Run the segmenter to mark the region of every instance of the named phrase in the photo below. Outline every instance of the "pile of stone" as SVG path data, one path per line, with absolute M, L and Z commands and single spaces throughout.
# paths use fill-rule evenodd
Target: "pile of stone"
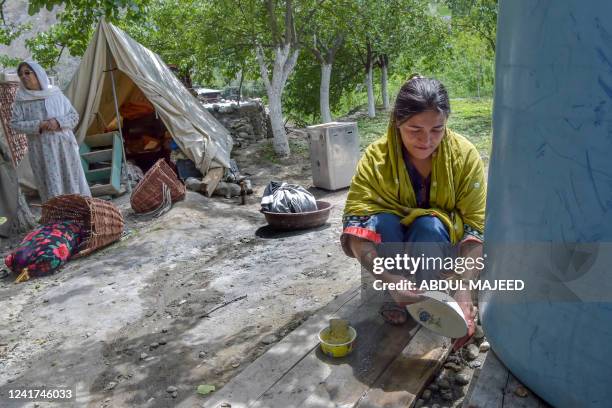
M 230 162 L 231 167 L 225 171 L 225 173 L 214 189 L 212 195 L 221 196 L 228 198 L 253 194 L 252 182 L 245 175 L 241 174 L 235 160 L 231 159 Z M 202 179 L 194 177 L 190 177 L 185 180 L 186 189 L 204 194 L 210 195 L 208 191 L 208 183 L 206 178 Z
M 474 335 L 469 343 L 459 350 L 450 354 L 443 366 L 415 403 L 415 408 L 452 408 L 461 407 L 475 369 L 481 366 L 485 354 L 490 348 L 489 344 L 486 340 L 482 329 L 478 324 Z
M 269 115 L 261 99 L 252 99 L 245 101 L 228 101 L 222 100 L 217 103 L 212 103 L 204 104 L 204 106 L 221 124 L 229 130 L 234 140 L 236 148 L 249 143 L 271 137 L 271 129 Z

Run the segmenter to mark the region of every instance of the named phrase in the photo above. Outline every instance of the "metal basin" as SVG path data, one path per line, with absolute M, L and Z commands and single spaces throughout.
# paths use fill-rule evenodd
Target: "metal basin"
M 278 230 L 294 230 L 312 228 L 324 225 L 328 218 L 333 205 L 325 201 L 316 200 L 318 210 L 314 211 L 298 213 L 277 213 L 265 211 L 261 211 L 264 215 L 271 228 Z

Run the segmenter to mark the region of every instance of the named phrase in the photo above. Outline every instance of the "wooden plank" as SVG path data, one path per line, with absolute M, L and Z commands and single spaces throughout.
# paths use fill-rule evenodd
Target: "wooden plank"
M 463 408 L 503 408 L 504 394 L 509 378 L 509 372 L 496 356 L 493 351 L 489 351 L 479 374 L 478 380 L 473 389 L 470 400 L 464 399 Z
M 348 381 L 358 375 L 367 375 L 367 371 L 362 367 L 371 365 L 373 358 L 367 354 L 370 335 L 377 332 L 377 327 L 373 325 L 368 325 L 366 321 L 356 321 L 355 316 L 364 313 L 364 303 L 360 302 L 353 308 L 346 308 L 340 311 L 338 318 L 347 319 L 356 330 L 358 336 L 353 351 L 349 356 L 339 359 L 334 359 L 324 356 L 317 345 L 263 394 L 250 407 L 255 408 L 313 406 L 324 408 L 323 401 L 335 402 L 342 401 L 346 393 L 352 390 L 352 382 Z M 309 397 L 319 397 L 320 386 L 324 386 L 323 394 L 333 393 L 333 399 L 327 396 L 316 398 L 316 405 L 304 405 Z M 318 330 L 306 334 L 310 337 L 316 337 Z M 362 366 L 353 371 L 353 367 L 358 366 L 360 361 Z M 334 376 L 338 381 L 333 381 Z
M 88 170 L 84 173 L 88 182 L 92 182 L 103 181 L 108 182 L 110 178 L 111 174 L 111 167 L 105 167 L 97 169 Z
M 471 400 L 472 396 L 473 393 L 477 383 L 478 383 L 479 379 L 482 370 L 480 367 L 476 368 L 475 368 L 467 390 L 465 395 L 463 399 L 464 402 L 467 401 Z M 462 403 L 461 407 L 465 407 L 465 403 Z
M 85 172 L 89 170 L 89 163 L 85 160 L 83 159 L 82 155 L 92 150 L 90 148 L 87 144 L 83 143 L 79 146 L 80 159 L 81 163 L 81 164 Z
M 421 327 L 406 347 L 355 406 L 357 408 L 391 408 L 410 407 L 416 400 L 418 396 L 446 359 L 451 351 L 451 340 Z
M 289 371 L 314 349 L 318 347 L 318 339 L 312 335 L 317 333 L 328 324 L 329 319 L 342 316 L 348 310 L 355 310 L 360 304 L 359 288 L 357 287 L 342 294 L 323 308 L 257 359 L 209 399 L 204 401 L 203 407 L 215 408 L 223 402 L 230 403 L 232 408 L 241 408 L 248 407 L 276 383 Z
M 90 190 L 93 197 L 98 197 L 108 195 L 114 195 L 119 194 L 120 191 L 116 189 L 113 185 L 109 184 L 97 184 L 95 185 L 90 187 Z
M 202 181 L 206 186 L 206 196 L 211 197 L 214 191 L 219 183 L 225 172 L 225 168 L 211 168 L 205 176 Z
M 419 327 L 414 323 L 405 326 L 401 329 L 403 333 L 395 333 L 398 329 L 388 325 L 381 332 L 386 333 L 387 337 L 383 337 L 378 344 L 379 351 L 374 343 L 369 350 L 372 355 L 352 363 L 332 368 L 324 381 L 320 381 L 312 393 L 298 406 L 302 408 L 320 408 L 353 407 L 383 374 L 389 365 L 407 343 L 411 342 Z
M 376 302 L 364 302 L 346 318 L 359 334 L 353 352 L 343 359 L 332 359 L 326 356 L 317 348 L 313 350 L 277 383 L 252 405 L 253 408 L 282 407 L 322 408 L 329 407 L 352 407 L 403 349 L 410 340 L 416 330 L 416 323 L 412 322 L 401 326 L 392 326 L 385 323 L 379 314 L 380 304 Z
M 85 138 L 84 142 L 90 147 L 98 147 L 113 146 L 113 139 L 119 132 L 114 131 L 112 132 L 104 133 L 100 134 L 88 135 Z
M 81 153 L 81 157 L 89 163 L 96 163 L 104 161 L 109 161 L 112 159 L 112 155 L 113 149 L 110 148 L 108 149 L 92 151 L 85 153 Z

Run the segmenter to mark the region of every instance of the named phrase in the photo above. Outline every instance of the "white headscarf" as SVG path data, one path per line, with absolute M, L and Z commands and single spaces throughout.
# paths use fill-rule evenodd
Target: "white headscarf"
M 69 113 L 72 107 L 70 101 L 66 98 L 58 87 L 49 84 L 49 79 L 44 69 L 37 63 L 33 61 L 26 61 L 19 65 L 26 64 L 34 71 L 41 87 L 41 90 L 29 90 L 21 83 L 20 87 L 17 91 L 15 101 L 17 102 L 39 100 L 44 100 L 48 117 L 46 119 L 61 117 Z

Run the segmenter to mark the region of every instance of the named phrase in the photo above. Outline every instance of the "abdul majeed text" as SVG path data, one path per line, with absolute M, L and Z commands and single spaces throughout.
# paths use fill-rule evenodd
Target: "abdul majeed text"
M 457 279 L 443 280 L 425 280 L 418 283 L 404 279 L 398 282 L 388 283 L 381 280 L 375 280 L 372 287 L 376 290 L 421 291 L 446 291 L 473 290 L 516 291 L 520 291 L 524 289 L 524 280 L 461 280 Z

